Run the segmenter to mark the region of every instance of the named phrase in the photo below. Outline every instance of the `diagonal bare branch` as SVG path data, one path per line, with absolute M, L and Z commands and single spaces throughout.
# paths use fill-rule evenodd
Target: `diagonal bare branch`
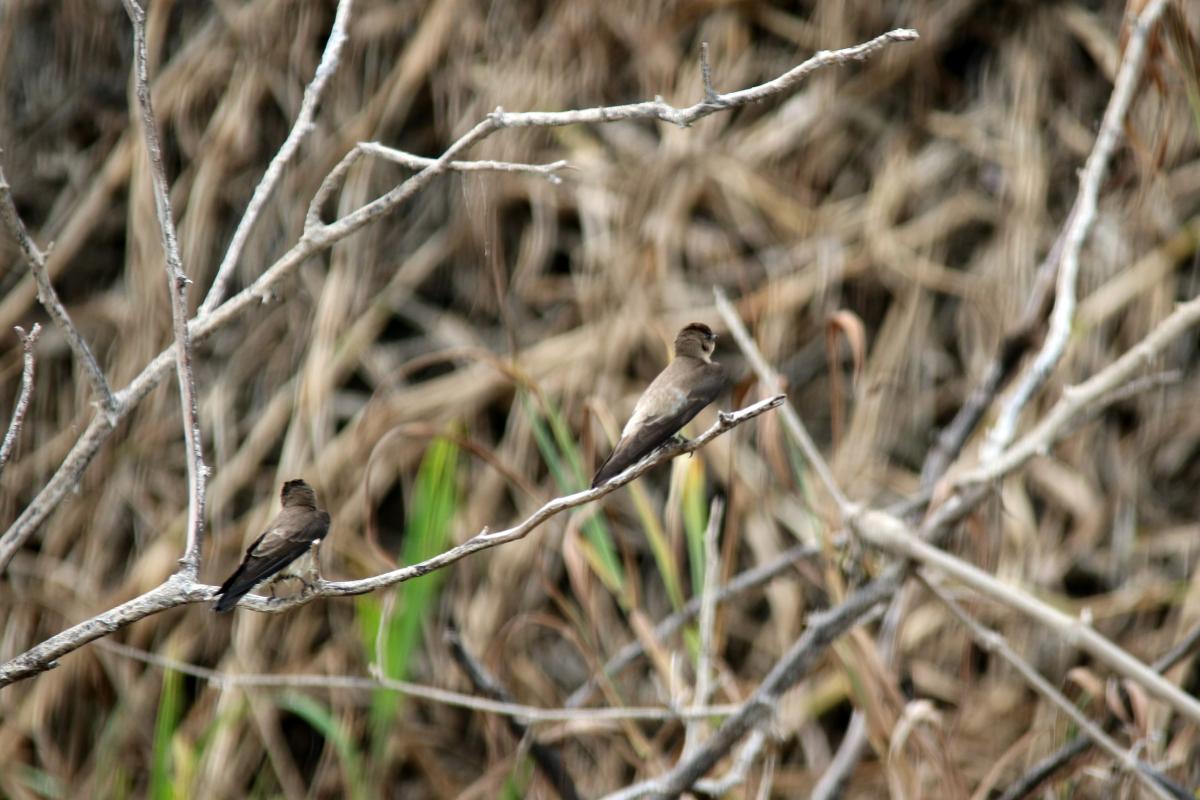
M 1065 351 L 1075 314 L 1080 253 L 1095 219 L 1100 188 L 1119 139 L 1124 121 L 1135 96 L 1147 50 L 1147 38 L 1166 5 L 1166 0 L 1151 0 L 1137 18 L 1125 47 L 1123 59 L 1095 143 L 1082 171 L 1079 190 L 1061 236 L 1062 246 L 1054 302 L 1047 336 L 1031 367 L 1023 376 L 1012 396 L 1004 406 L 982 452 L 983 461 L 988 461 L 1000 454 L 1013 439 L 1021 412 L 1057 365 Z
M 83 369 L 91 384 L 93 397 L 104 417 L 110 421 L 123 412 L 90 348 L 72 321 L 51 282 L 45 255 L 33 240 L 20 217 L 14 202 L 10 186 L 0 166 L 0 216 L 12 237 L 22 249 L 36 284 L 39 300 L 66 339 L 76 361 Z
M 208 292 L 198 312 L 202 315 L 210 312 L 224 300 L 228 283 L 239 261 L 251 234 L 284 170 L 314 126 L 313 121 L 325 86 L 338 69 L 354 0 L 340 0 L 325 48 L 312 80 L 305 89 L 299 112 L 287 137 L 271 161 L 259 182 L 236 229 Z

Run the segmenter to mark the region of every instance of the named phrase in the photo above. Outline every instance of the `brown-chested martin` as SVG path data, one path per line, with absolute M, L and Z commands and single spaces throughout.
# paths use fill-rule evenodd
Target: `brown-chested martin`
M 326 536 L 330 526 L 330 515 L 316 506 L 316 494 L 304 480 L 298 479 L 284 482 L 281 492 L 282 509 L 265 530 L 248 548 L 244 560 L 216 593 L 219 598 L 213 608 L 217 613 L 228 612 L 258 583 L 279 573 Z
M 717 337 L 707 325 L 692 322 L 680 331 L 675 340 L 675 356 L 665 369 L 655 378 L 636 403 L 634 410 L 610 456 L 600 467 L 590 485 L 594 488 L 614 477 L 672 438 L 682 427 L 715 399 L 725 385 L 724 369 L 711 359 Z

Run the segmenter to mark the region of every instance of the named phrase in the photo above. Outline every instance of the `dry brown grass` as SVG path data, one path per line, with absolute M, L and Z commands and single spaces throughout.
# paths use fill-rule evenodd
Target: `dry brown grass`
M 559 407 L 592 464 L 685 321 L 719 324 L 710 287 L 730 292 L 851 498 L 880 505 L 915 493 L 926 452 L 1023 308 L 1037 266 L 1063 222 L 1119 60 L 1122 3 L 850 0 L 815 4 L 576 2 L 538 6 L 517 2 L 359 3 L 343 63 L 322 104 L 317 126 L 252 237 L 235 282 L 243 287 L 300 235 L 307 204 L 326 172 L 360 139 L 433 156 L 492 108 L 556 110 L 652 98 L 685 104 L 701 96 L 698 43 L 709 41 L 715 85 L 723 91 L 765 81 L 817 50 L 851 45 L 898 25 L 919 29 L 921 40 L 854 67 L 817 73 L 793 97 L 706 119 L 687 131 L 648 123 L 499 132 L 470 157 L 573 164 L 562 186 L 519 174 L 446 175 L 402 209 L 305 264 L 272 301 L 198 346 L 196 375 L 211 483 L 202 579 L 219 583 L 271 512 L 280 481 L 303 474 L 335 518 L 324 561 L 327 577 L 367 577 L 394 560 L 413 476 L 432 435 L 454 430 L 485 458 L 464 455 L 454 537 L 507 525 L 558 493 L 518 396 L 516 375 Z M 127 102 L 129 27 L 119 4 L 26 2 L 0 6 L 0 155 L 26 221 L 46 245 L 56 286 L 114 386 L 123 386 L 172 339 L 153 199 Z M 1099 630 L 1150 662 L 1199 621 L 1200 354 L 1193 334 L 1155 368 L 1181 367 L 1181 379 L 1122 401 L 1002 485 L 955 539 L 955 553 L 1072 611 L 1089 609 Z M 878 660 L 870 626 L 842 639 L 781 707 L 773 727 L 774 797 L 802 796 L 826 768 L 853 706 L 868 711 L 872 751 L 852 774 L 846 796 L 965 796 L 1007 784 L 1065 739 L 1069 722 L 1001 663 L 981 652 L 943 606 L 919 592 L 903 632 L 898 673 Z M 151 60 L 184 262 L 200 302 L 258 176 L 290 126 L 333 16 L 330 4 L 253 0 L 238 4 L 150 4 Z M 618 648 L 672 610 L 629 490 L 603 504 L 630 576 L 632 608 L 623 608 L 582 559 L 579 515 L 451 567 L 410 673 L 413 680 L 473 692 L 439 634 L 451 624 L 518 702 L 555 708 Z M 183 546 L 187 499 L 177 388 L 167 380 L 119 427 L 63 504 L 0 577 L 0 660 L 156 584 L 172 571 Z M 1101 198 L 1100 215 L 1084 254 L 1078 323 L 1066 359 L 1030 412 L 1115 358 L 1200 287 L 1200 138 L 1177 48 L 1161 37 Z M 164 672 L 94 646 L 0 695 L 0 796 L 142 796 L 148 791 Z M 172 764 L 177 787 L 196 796 L 343 796 L 355 778 L 333 745 L 268 690 L 222 690 L 185 678 Z M 510 776 L 532 796 L 553 796 L 546 783 L 528 776 L 520 743 L 493 716 L 410 699 L 385 736 L 370 732 L 365 692 L 309 689 L 342 727 L 381 797 L 498 797 Z M 722 561 L 729 576 L 828 532 L 830 508 L 791 467 L 791 443 L 770 415 L 639 484 L 688 575 L 678 491 L 685 471 L 700 463 L 729 502 Z M 329 599 L 280 616 L 185 607 L 136 623 L 113 638 L 173 658 L 230 672 L 368 674 L 355 602 Z M 23 362 L 12 326 L 44 322 L 32 408 L 0 487 L 0 526 L 8 527 L 57 467 L 94 410 L 62 337 L 46 320 L 15 246 L 0 239 L 0 420 L 11 413 Z M 880 563 L 829 554 L 718 610 L 715 703 L 743 700 L 803 627 L 806 610 L 831 603 Z M 570 723 L 537 726 L 588 797 L 664 770 L 679 756 L 683 723 Z M 1093 696 L 1110 673 L 1025 619 L 991 604 L 967 605 L 1096 718 L 1118 699 Z M 1133 692 L 1134 715 L 1115 735 L 1183 785 L 1200 786 L 1200 731 Z M 683 703 L 692 663 L 678 635 L 613 681 L 606 704 Z M 866 327 L 866 356 L 848 396 L 833 391 L 832 372 L 853 370 L 849 346 L 830 365 L 823 336 L 830 313 L 851 311 Z M 380 161 L 363 161 L 325 213 L 345 213 L 392 187 L 405 171 Z M 1098 755 L 1069 773 L 1075 797 L 1106 797 L 1136 791 Z M 1195 694 L 1200 676 L 1190 660 L 1170 675 Z M 733 348 L 718 354 L 739 378 L 749 374 Z M 834 404 L 847 415 L 836 443 L 830 435 Z M 368 507 L 377 515 L 379 548 L 367 536 Z

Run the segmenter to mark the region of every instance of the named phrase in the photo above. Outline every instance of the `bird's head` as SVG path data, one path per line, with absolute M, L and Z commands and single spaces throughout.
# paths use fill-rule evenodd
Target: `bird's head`
M 689 356 L 705 361 L 710 361 L 716 345 L 717 337 L 709 327 L 702 323 L 691 323 L 679 331 L 675 341 L 675 352 L 677 356 Z
M 310 486 L 302 479 L 295 479 L 284 482 L 281 492 L 281 502 L 283 506 L 303 506 L 316 507 L 316 495 Z

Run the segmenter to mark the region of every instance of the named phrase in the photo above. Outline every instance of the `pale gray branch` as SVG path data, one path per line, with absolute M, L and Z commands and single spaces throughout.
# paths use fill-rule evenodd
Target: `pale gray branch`
M 1200 722 L 1200 700 L 1190 695 L 1093 629 L 1085 621 L 1071 617 L 1019 588 L 1006 583 L 986 572 L 922 540 L 902 520 L 882 512 L 866 510 L 851 519 L 851 527 L 863 540 L 877 547 L 920 563 L 960 582 L 973 590 L 1024 614 L 1059 634 L 1064 641 L 1087 652 L 1116 672 L 1142 685 L 1150 693 L 1193 721 Z
M 271 161 L 255 189 L 215 275 L 208 293 L 199 309 L 201 315 L 208 313 L 218 306 L 224 298 L 227 285 L 240 259 L 250 235 L 285 168 L 313 128 L 313 122 L 323 90 L 338 68 L 354 0 L 340 0 L 325 48 L 312 80 L 305 89 L 299 112 L 287 137 Z
M 23 252 L 37 287 L 38 298 L 66 339 L 76 361 L 83 369 L 91 385 L 93 397 L 103 415 L 113 421 L 122 410 L 90 348 L 74 324 L 58 296 L 51 281 L 45 255 L 33 240 L 20 217 L 14 202 L 10 186 L 0 166 L 0 217 Z M 0 562 L 1 571 L 5 562 Z
M 527 724 L 567 722 L 668 721 L 687 719 L 696 716 L 724 716 L 737 709 L 737 705 L 720 705 L 679 710 L 666 707 L 630 707 L 573 709 L 569 708 L 543 708 L 461 693 L 432 686 L 378 676 L 374 677 L 343 675 L 299 674 L 243 674 L 218 671 L 114 642 L 103 641 L 98 643 L 104 650 L 166 670 L 172 670 L 204 680 L 218 688 L 259 688 L 263 689 L 298 688 L 348 689 L 368 692 L 382 689 L 445 705 L 516 718 Z
M 495 532 L 486 529 L 469 540 L 425 561 L 363 580 L 334 582 L 319 581 L 314 589 L 292 597 L 270 599 L 255 595 L 244 596 L 239 606 L 259 611 L 280 612 L 317 598 L 363 594 L 433 572 L 476 552 L 522 538 L 551 518 L 567 510 L 595 501 L 637 478 L 657 465 L 684 454 L 693 452 L 729 430 L 780 405 L 784 398 L 776 395 L 731 413 L 720 412 L 717 423 L 690 441 L 665 445 L 599 487 L 550 500 L 517 526 Z M 60 657 L 142 618 L 173 607 L 210 600 L 218 588 L 197 582 L 181 569 L 150 592 L 63 631 L 0 666 L 0 688 L 52 668 Z
M 1139 15 L 1126 44 L 1123 59 L 1095 143 L 1082 171 L 1079 189 L 1061 238 L 1062 246 L 1054 304 L 1046 337 L 1030 368 L 1025 372 L 1012 395 L 1004 405 L 982 451 L 982 459 L 987 462 L 1000 454 L 1013 439 L 1021 412 L 1057 365 L 1066 349 L 1075 315 L 1080 252 L 1095 219 L 1100 188 L 1120 136 L 1123 124 L 1138 87 L 1145 57 L 1149 32 L 1166 6 L 1166 0 L 1152 0 Z
M 637 118 L 658 118 L 665 104 L 660 100 L 649 103 L 581 111 L 538 112 L 522 115 L 507 114 L 498 110 L 450 146 L 437 160 L 379 198 L 329 225 L 322 225 L 311 208 L 302 238 L 249 286 L 209 312 L 200 314 L 188 324 L 192 341 L 197 343 L 260 304 L 270 300 L 273 287 L 307 259 L 332 247 L 335 243 L 389 212 L 420 191 L 439 174 L 446 171 L 460 153 L 502 127 L 562 126 L 579 122 L 605 122 Z M 71 490 L 120 419 L 152 391 L 172 367 L 172 353 L 168 350 L 157 355 L 119 395 L 115 414 L 95 416 L 56 472 L 0 539 L 0 571 Z M 702 102 L 676 115 L 686 123 L 724 109 L 755 102 L 789 91 L 816 69 L 863 59 L 890 43 L 916 40 L 917 32 L 900 28 L 860 45 L 836 51 L 822 51 L 778 78 L 746 90 L 721 96 L 725 104 L 718 106 Z M 358 149 L 352 151 L 334 170 L 347 169 Z
M 30 402 L 35 374 L 35 366 L 34 347 L 41 331 L 40 324 L 35 323 L 28 334 L 18 325 L 15 330 L 22 344 L 23 356 L 23 366 L 20 387 L 10 423 L 0 446 L 0 474 L 2 474 L 17 441 Z
M 955 485 L 960 488 L 986 483 L 1008 474 L 1036 455 L 1044 453 L 1062 436 L 1068 424 L 1081 413 L 1121 397 L 1119 389 L 1138 377 L 1138 373 L 1154 362 L 1170 343 L 1200 323 L 1200 295 L 1177 306 L 1175 310 L 1138 343 L 1083 383 L 1066 388 L 1057 402 L 1028 433 L 993 459 L 987 460 L 959 477 Z
M 561 179 L 556 173 L 569 167 L 569 161 L 563 160 L 542 164 L 530 164 L 489 160 L 451 161 L 447 167 L 448 171 L 465 172 L 480 172 L 484 171 L 521 173 L 537 175 L 556 185 L 561 183 Z M 412 169 L 423 169 L 432 165 L 435 159 L 415 155 L 374 142 L 361 142 L 356 146 L 364 152 Z
M 1084 732 L 1112 756 L 1124 771 L 1131 772 L 1151 794 L 1164 800 L 1171 800 L 1171 796 L 1150 776 L 1142 771 L 1138 760 L 1130 751 L 1122 747 L 1081 711 L 1012 648 L 1001 634 L 986 627 L 973 617 L 946 592 L 936 585 L 924 571 L 918 571 L 918 577 L 922 583 L 969 631 L 972 637 L 984 650 L 998 655 L 1015 669 L 1031 687 L 1067 715 Z
M 184 269 L 179 251 L 158 127 L 153 111 L 146 50 L 145 12 L 136 0 L 123 0 L 133 28 L 134 40 L 134 83 L 150 168 L 151 180 L 165 261 L 172 314 L 176 368 L 179 386 L 189 491 L 186 543 L 180 567 L 193 579 L 198 573 L 204 525 L 205 493 L 207 470 L 203 458 L 203 448 L 192 364 L 192 347 L 188 323 L 187 289 L 191 282 Z

